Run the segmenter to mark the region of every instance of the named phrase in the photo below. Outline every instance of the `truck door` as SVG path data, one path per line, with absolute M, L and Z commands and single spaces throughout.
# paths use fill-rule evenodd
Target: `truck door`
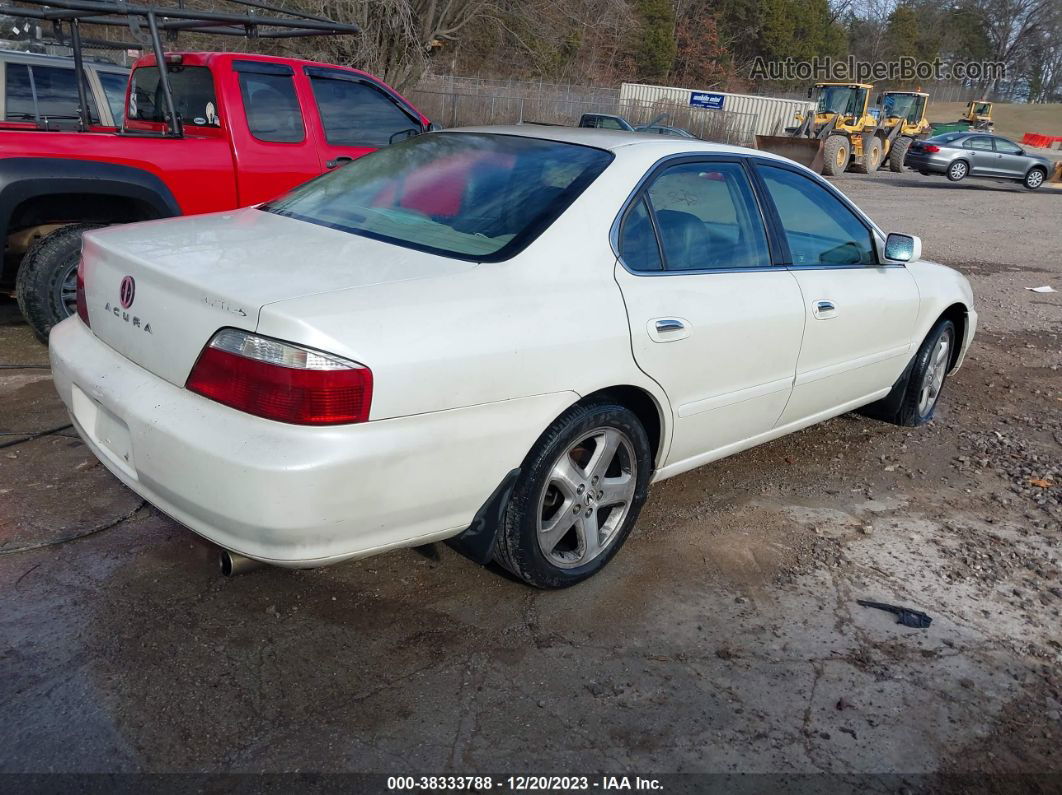
M 316 112 L 312 120 L 317 128 L 320 158 L 327 171 L 377 149 L 404 140 L 425 130 L 419 115 L 387 87 L 360 73 L 333 68 L 306 66 L 305 70 Z
M 236 86 L 230 93 L 230 126 L 235 156 L 239 205 L 246 206 L 271 199 L 321 173 L 321 166 L 314 137 L 307 128 L 305 120 L 311 109 L 303 106 L 296 91 L 292 66 L 277 63 L 235 59 L 232 63 Z

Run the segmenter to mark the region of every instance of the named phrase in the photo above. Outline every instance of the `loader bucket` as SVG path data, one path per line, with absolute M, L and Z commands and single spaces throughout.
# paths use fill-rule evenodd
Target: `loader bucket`
M 1052 183 L 1062 183 L 1062 161 L 1056 161 L 1054 167 L 1053 173 L 1051 176 L 1049 181 Z
M 823 157 L 823 141 L 819 139 L 812 139 L 783 136 L 774 136 L 756 135 L 756 148 L 760 150 L 785 157 L 806 166 L 816 173 L 822 173 L 824 164 Z

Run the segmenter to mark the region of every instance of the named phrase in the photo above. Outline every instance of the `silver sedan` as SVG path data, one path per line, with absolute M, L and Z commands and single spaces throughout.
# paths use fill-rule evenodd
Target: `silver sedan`
M 982 133 L 950 132 L 912 143 L 904 161 L 905 165 L 924 174 L 944 174 L 952 181 L 961 181 L 968 176 L 1021 181 L 1027 189 L 1038 189 L 1047 179 L 1055 167 L 1051 160 L 1041 156 L 1027 153 L 1020 146 L 1005 138 Z

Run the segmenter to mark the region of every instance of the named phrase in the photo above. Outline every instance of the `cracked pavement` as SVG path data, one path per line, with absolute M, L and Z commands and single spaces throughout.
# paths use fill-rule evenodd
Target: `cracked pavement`
M 922 234 L 927 255 L 964 269 L 976 290 L 983 327 L 964 369 L 947 384 L 936 421 L 922 429 L 895 428 L 855 415 L 845 416 L 657 485 L 626 548 L 600 576 L 565 592 L 538 592 L 465 560 L 440 544 L 315 571 L 260 570 L 228 581 L 216 576 L 212 548 L 123 489 L 66 429 L 0 451 L 0 771 L 369 771 L 399 773 L 550 772 L 902 773 L 1062 774 L 1062 599 L 1059 544 L 1062 533 L 1062 297 L 1022 289 L 1044 283 L 1062 291 L 1058 192 L 1026 193 L 1006 186 L 910 191 L 915 174 L 838 179 L 838 185 L 886 228 Z M 45 369 L 0 370 L 0 432 L 28 434 L 66 424 Z M 35 365 L 48 361 L 9 301 L 0 298 L 0 362 Z M 901 627 L 889 613 L 857 606 L 856 598 L 888 602 L 926 611 L 934 620 L 926 631 Z

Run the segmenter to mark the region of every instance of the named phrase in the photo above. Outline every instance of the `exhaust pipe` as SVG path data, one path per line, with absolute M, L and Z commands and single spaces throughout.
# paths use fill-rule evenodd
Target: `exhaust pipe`
M 263 566 L 266 565 L 260 561 L 247 557 L 235 552 L 225 549 L 221 549 L 219 555 L 219 565 L 221 574 L 226 577 L 231 577 L 246 573 Z

